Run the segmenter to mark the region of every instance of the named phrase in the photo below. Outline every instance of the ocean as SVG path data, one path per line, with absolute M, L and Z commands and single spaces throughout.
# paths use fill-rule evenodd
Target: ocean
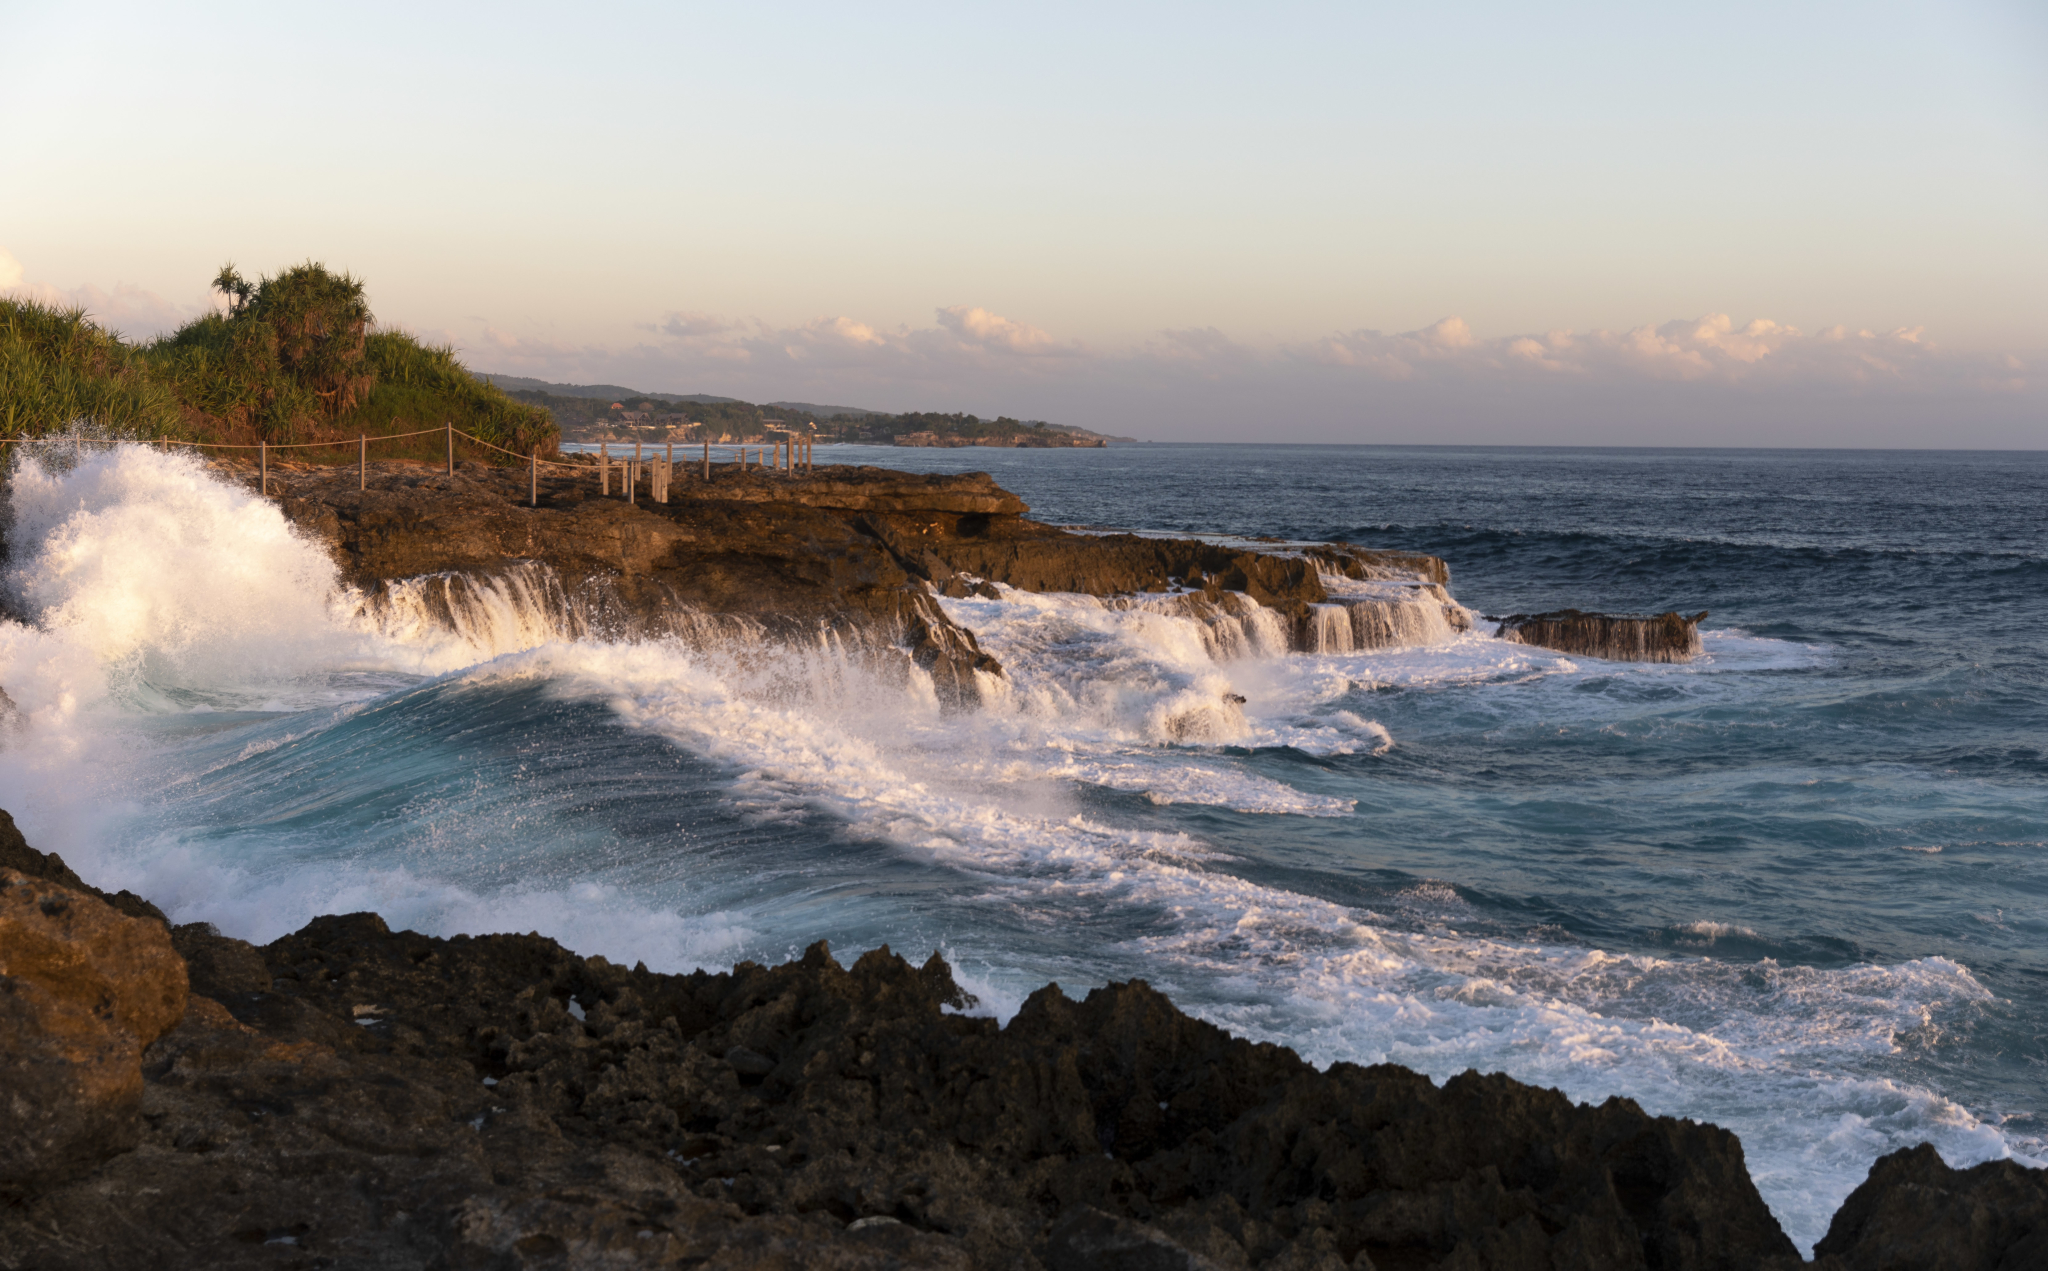
M 1007 668 L 983 710 L 946 714 L 923 677 L 891 678 L 836 650 L 567 641 L 545 607 L 510 589 L 448 624 L 425 598 L 368 611 L 274 509 L 184 458 L 141 449 L 18 465 L 11 487 L 7 595 L 21 622 L 0 622 L 0 683 L 15 704 L 0 736 L 0 806 L 98 885 L 143 892 L 180 920 L 267 942 L 321 913 L 368 909 L 427 933 L 539 930 L 579 952 L 668 971 L 785 959 L 822 937 L 843 957 L 883 943 L 917 959 L 938 948 L 988 1012 L 1004 1018 L 1047 980 L 1069 991 L 1139 976 L 1217 1024 L 1327 1062 L 1399 1062 L 1441 1079 L 1471 1067 L 1735 1130 L 1765 1201 L 1806 1251 L 1878 1155 L 1926 1139 L 1953 1164 L 2048 1157 L 2048 453 L 1137 445 L 1079 452 L 819 447 L 818 461 L 990 472 L 1052 523 L 1158 532 L 1332 539 L 1443 556 L 1457 600 L 1480 616 L 1561 608 L 1704 611 L 1704 657 L 1688 665 L 1614 664 L 1498 641 L 1488 621 L 1405 648 L 1300 655 L 1257 644 L 1219 653 L 1191 620 L 1055 594 L 943 602 Z M 1228 692 L 1247 703 L 1197 744 L 1172 721 Z

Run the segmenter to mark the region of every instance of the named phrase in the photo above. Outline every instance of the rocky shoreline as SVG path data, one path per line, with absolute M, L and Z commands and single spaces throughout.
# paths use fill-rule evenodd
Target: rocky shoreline
M 591 1267 L 1157 1269 L 1787 1268 L 1804 1265 L 1752 1185 L 1734 1134 L 1645 1112 L 1627 1098 L 1577 1106 L 1560 1093 L 1470 1071 L 1441 1084 L 1397 1065 L 1312 1067 L 1286 1048 L 1230 1037 L 1136 980 L 1072 996 L 1048 984 L 1004 1025 L 982 1013 L 936 953 L 919 964 L 880 948 L 842 963 L 821 943 L 786 965 L 672 975 L 582 957 L 539 935 L 422 936 L 368 914 L 328 915 L 262 948 L 167 918 L 141 895 L 100 892 L 0 816 L 0 1271 L 108 1267 Z M 1206 623 L 1220 641 L 1256 617 L 1290 648 L 1372 647 L 1401 616 L 1456 621 L 1441 560 L 1337 545 L 1258 545 L 1068 531 L 1040 524 L 984 474 L 932 478 L 865 468 L 795 476 L 729 469 L 678 483 L 666 505 L 598 497 L 592 474 L 550 476 L 533 507 L 520 471 L 388 463 L 360 491 L 355 469 L 273 469 L 271 491 L 374 607 L 428 577 L 450 620 L 480 590 L 546 573 L 551 606 L 590 634 L 809 639 L 829 634 L 928 670 L 949 701 L 969 706 L 1000 667 L 936 601 L 1004 585 L 1155 607 Z M 1926 1145 L 1882 1158 L 1840 1211 L 1813 1264 L 1836 1271 L 2048 1266 L 2048 1173 L 2002 1162 L 1953 1171 Z
M 1048 984 L 1005 1025 L 980 1015 L 936 953 L 919 965 L 881 948 L 842 965 L 821 942 L 787 965 L 672 976 L 579 956 L 538 935 L 437 938 L 390 930 L 375 914 L 330 915 L 260 949 L 198 925 L 170 926 L 139 896 L 102 897 L 55 857 L 35 851 L 0 813 L 0 1183 L 0 1268 L 240 1267 L 1229 1268 L 1787 1268 L 1804 1265 L 1751 1185 L 1737 1138 L 1713 1126 L 1646 1114 L 1627 1098 L 1577 1106 L 1557 1092 L 1471 1071 L 1440 1086 L 1397 1065 L 1311 1067 L 1285 1048 L 1241 1040 L 1185 1014 L 1141 981 L 1107 985 L 1077 1000 Z M 1880 1159 L 1817 1250 L 1822 1268 L 2021 1268 L 2048 1253 L 2048 1174 L 2000 1162 L 1955 1172 L 1924 1146 Z
M 1230 626 L 1242 616 L 1233 597 L 1247 596 L 1272 613 L 1289 648 L 1313 647 L 1319 608 L 1387 602 L 1332 597 L 1323 576 L 1434 589 L 1429 602 L 1462 614 L 1441 590 L 1449 572 L 1438 558 L 1323 543 L 1284 554 L 1198 540 L 1075 532 L 1028 520 L 1026 504 L 984 474 L 922 475 L 870 467 L 825 467 L 799 474 L 714 464 L 711 479 L 680 463 L 669 503 L 650 502 L 644 481 L 636 502 L 601 494 L 595 470 L 549 469 L 530 504 L 526 471 L 463 462 L 452 475 L 427 464 L 370 463 L 365 490 L 354 467 L 272 466 L 269 484 L 287 518 L 331 552 L 347 582 L 363 590 L 373 607 L 398 582 L 440 575 L 468 591 L 541 566 L 578 634 L 814 639 L 824 633 L 875 651 L 906 649 L 950 702 L 978 701 L 977 674 L 1001 675 L 1001 666 L 935 602 L 938 595 L 965 596 L 994 582 L 1025 590 L 1146 598 L 1209 623 Z M 221 467 L 248 480 L 246 465 Z

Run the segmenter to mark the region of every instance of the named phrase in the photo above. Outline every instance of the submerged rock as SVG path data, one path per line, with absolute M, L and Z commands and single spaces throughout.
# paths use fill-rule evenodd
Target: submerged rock
M 1697 625 L 1709 615 L 1704 610 L 1688 618 L 1671 611 L 1658 615 L 1621 615 L 1584 612 L 1573 608 L 1539 614 L 1515 615 L 1502 619 L 1495 635 L 1501 639 L 1570 653 L 1616 661 L 1688 662 L 1703 651 Z

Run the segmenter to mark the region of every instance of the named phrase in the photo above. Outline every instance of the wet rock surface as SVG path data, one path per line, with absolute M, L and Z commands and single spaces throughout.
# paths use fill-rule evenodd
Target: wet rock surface
M 1596 613 L 1567 609 L 1540 614 L 1512 615 L 1500 620 L 1496 635 L 1504 640 L 1610 660 L 1670 663 L 1689 662 L 1703 651 L 1697 625 L 1708 616 L 1706 610 L 1689 617 L 1672 612 L 1655 615 L 1625 615 Z
M 1192 540 L 1072 532 L 1025 519 L 1026 506 L 985 474 L 919 475 L 865 467 L 825 467 L 804 475 L 715 465 L 710 481 L 680 461 L 668 504 L 650 502 L 644 478 L 635 502 L 602 493 L 592 466 L 543 470 L 537 506 L 529 506 L 528 472 L 465 462 L 452 474 L 418 463 L 372 463 L 364 491 L 355 467 L 273 468 L 270 487 L 289 519 L 328 547 L 350 582 L 375 597 L 401 580 L 442 575 L 443 605 L 460 605 L 463 592 L 541 565 L 555 606 L 574 617 L 578 634 L 812 638 L 827 630 L 870 647 L 906 650 L 951 701 L 973 702 L 977 673 L 1001 674 L 1000 665 L 936 603 L 936 597 L 994 596 L 993 582 L 1031 591 L 1071 591 L 1105 597 L 1153 592 L 1241 593 L 1283 614 L 1300 648 L 1311 607 L 1326 600 L 1321 574 L 1447 581 L 1442 561 L 1422 555 L 1372 552 L 1339 544 L 1264 550 Z
M 195 927 L 127 919 L 87 894 L 12 874 L 9 886 L 90 914 L 76 936 L 123 922 L 177 948 L 191 983 L 174 1027 L 128 1057 L 141 1085 L 132 1148 L 13 1188 L 0 1201 L 0 1267 L 342 1267 L 1131 1268 L 1766 1268 L 1800 1261 L 1750 1184 L 1736 1138 L 1712 1126 L 1647 1115 L 1625 1098 L 1589 1107 L 1500 1076 L 1463 1075 L 1441 1085 L 1397 1066 L 1311 1068 L 1288 1049 L 1248 1042 L 1188 1016 L 1141 982 L 1110 984 L 1077 1001 L 1047 985 L 1005 1027 L 979 1015 L 936 954 L 919 967 L 882 948 L 842 966 L 822 943 L 784 966 L 671 976 L 578 956 L 539 936 L 431 937 L 390 930 L 373 914 L 324 917 L 262 949 Z M 2045 1175 L 2007 1165 L 1952 1172 L 1925 1148 L 1883 1160 L 1843 1211 L 1821 1252 L 1831 1268 L 2034 1266 Z M 158 995 L 152 1024 L 134 1024 L 139 1038 L 170 1017 L 169 997 Z

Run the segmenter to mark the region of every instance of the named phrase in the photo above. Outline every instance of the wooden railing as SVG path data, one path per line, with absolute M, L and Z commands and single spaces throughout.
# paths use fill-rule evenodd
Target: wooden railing
M 651 500 L 667 504 L 677 468 L 674 443 L 665 443 L 661 457 L 644 458 L 641 443 L 635 443 L 632 458 L 611 459 L 608 443 L 600 443 L 595 465 L 602 495 L 610 496 L 614 463 L 620 470 L 621 496 L 633 503 L 641 478 L 648 479 Z M 0 439 L 0 445 L 60 445 L 68 439 L 78 455 L 88 446 L 110 447 L 122 445 L 154 446 L 160 449 L 230 450 L 257 451 L 261 492 L 268 495 L 268 462 L 271 452 L 343 447 L 346 440 L 300 443 L 209 443 L 162 438 L 154 442 L 77 436 L 32 438 L 25 436 Z M 377 436 L 359 435 L 359 490 L 366 490 L 368 445 L 442 433 L 446 438 L 446 473 L 454 476 L 456 438 L 528 462 L 530 505 L 538 506 L 538 477 L 541 466 L 583 471 L 587 465 L 539 459 L 537 448 L 524 456 L 468 432 L 454 429 L 451 421 L 442 428 Z M 812 441 L 807 437 L 788 433 L 781 440 L 766 444 L 737 443 L 718 447 L 741 472 L 747 470 L 751 450 L 755 470 L 787 474 L 812 471 Z M 703 442 L 700 470 L 703 480 L 710 480 L 714 445 Z M 683 466 L 686 471 L 690 461 L 686 452 Z

